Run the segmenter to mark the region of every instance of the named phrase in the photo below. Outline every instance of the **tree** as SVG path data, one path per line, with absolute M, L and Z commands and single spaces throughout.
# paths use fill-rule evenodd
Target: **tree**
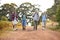
M 60 4 L 58 7 L 57 5 L 57 9 L 56 12 L 57 10 L 56 15 L 56 19 L 59 24 L 60 27 Z
M 47 9 L 47 14 L 49 19 L 53 21 L 56 21 L 56 5 L 54 4 L 51 8 Z
M 0 16 L 6 16 L 8 13 L 10 15 L 13 11 L 17 11 L 16 10 L 17 5 L 13 3 L 9 4 L 4 4 L 0 7 L 2 8 L 0 11 Z
M 22 3 L 19 8 L 18 8 L 21 13 L 23 12 L 26 12 L 24 13 L 28 16 L 27 17 L 28 22 L 26 23 L 32 23 L 32 11 L 33 13 L 36 9 L 40 10 L 38 9 L 40 8 L 35 8 L 35 6 L 28 2 L 24 2 L 26 3 Z M 21 15 L 22 15 L 23 14 L 21 14 Z

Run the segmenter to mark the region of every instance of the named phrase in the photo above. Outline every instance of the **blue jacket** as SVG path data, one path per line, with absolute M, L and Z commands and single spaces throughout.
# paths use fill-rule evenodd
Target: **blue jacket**
M 45 15 L 42 15 L 42 21 L 46 21 L 47 17 L 46 19 L 47 15 L 43 14 Z

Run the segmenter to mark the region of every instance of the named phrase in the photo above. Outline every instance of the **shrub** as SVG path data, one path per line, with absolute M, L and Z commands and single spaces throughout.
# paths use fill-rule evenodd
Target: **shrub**
M 5 21 L 0 21 L 0 30 L 5 29 L 3 28 L 11 27 L 12 26 L 11 22 Z
M 56 19 L 59 24 L 57 28 L 60 29 L 60 6 L 58 6 L 56 12 L 57 10 L 56 15 Z
M 2 16 L 1 20 L 4 21 L 8 21 L 8 18 L 4 16 Z
M 53 26 L 55 27 L 50 27 L 48 28 L 54 31 L 59 31 L 60 33 L 60 27 L 58 26 Z

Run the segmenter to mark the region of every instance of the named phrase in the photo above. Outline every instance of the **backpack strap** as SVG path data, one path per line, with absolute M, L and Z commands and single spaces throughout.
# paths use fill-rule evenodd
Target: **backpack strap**
M 34 18 L 35 14 L 35 12 L 33 15 Z

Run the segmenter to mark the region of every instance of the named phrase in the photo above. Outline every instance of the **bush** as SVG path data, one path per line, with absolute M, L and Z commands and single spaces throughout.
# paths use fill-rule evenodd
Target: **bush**
M 60 29 L 60 6 L 58 6 L 56 12 L 57 10 L 56 15 L 56 19 L 59 24 L 57 28 Z
M 8 18 L 4 16 L 2 16 L 1 20 L 4 21 L 8 21 Z
M 8 27 L 11 27 L 12 26 L 11 22 L 5 21 L 0 21 L 0 30 L 2 30 Z
M 55 27 L 50 27 L 48 28 L 54 31 L 59 31 L 60 33 L 60 27 L 58 26 L 53 26 Z

